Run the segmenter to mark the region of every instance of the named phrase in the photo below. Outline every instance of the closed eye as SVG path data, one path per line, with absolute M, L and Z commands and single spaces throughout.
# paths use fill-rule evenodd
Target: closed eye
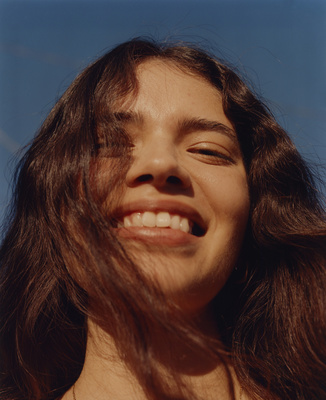
M 225 154 L 217 150 L 212 149 L 208 148 L 189 148 L 188 152 L 198 156 L 199 159 L 205 162 L 213 164 L 234 164 L 234 160 L 232 158 Z

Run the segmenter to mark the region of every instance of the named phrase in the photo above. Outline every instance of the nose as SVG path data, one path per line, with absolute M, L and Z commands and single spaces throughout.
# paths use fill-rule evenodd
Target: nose
M 162 141 L 152 140 L 135 148 L 134 155 L 131 165 L 127 173 L 126 180 L 128 187 L 134 187 L 146 183 L 152 184 L 154 186 L 161 189 L 165 187 L 170 188 L 187 189 L 191 183 L 189 174 L 180 163 L 175 144 Z

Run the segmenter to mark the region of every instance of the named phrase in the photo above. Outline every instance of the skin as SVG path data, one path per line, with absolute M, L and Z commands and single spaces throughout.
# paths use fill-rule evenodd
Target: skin
M 201 317 L 202 329 L 216 337 L 218 333 L 212 323 L 209 307 L 211 301 L 223 286 L 237 263 L 247 223 L 249 210 L 249 198 L 246 173 L 238 141 L 232 125 L 223 112 L 221 97 L 218 91 L 202 78 L 184 72 L 169 62 L 151 60 L 145 62 L 138 67 L 137 73 L 139 88 L 136 98 L 126 99 L 115 111 L 124 122 L 124 127 L 133 143 L 131 164 L 126 176 L 121 204 L 113 211 L 113 216 L 120 220 L 134 212 L 165 211 L 186 217 L 200 225 L 203 230 L 200 236 L 167 228 L 149 227 L 117 227 L 117 235 L 142 270 L 151 276 L 167 295 L 172 297 L 187 315 Z M 146 400 L 145 395 L 118 355 L 113 340 L 90 320 L 88 326 L 88 341 L 84 368 L 75 386 L 77 400 L 113 398 L 117 400 L 128 399 Z M 169 343 L 157 332 L 157 343 L 153 344 L 162 361 L 162 375 L 172 368 L 178 371 L 193 390 L 207 400 L 216 398 L 218 392 L 220 400 L 232 400 L 226 367 L 213 363 L 207 356 L 197 353 L 182 343 Z M 102 162 L 101 171 L 104 178 L 110 171 L 109 160 Z M 234 375 L 233 379 L 235 399 L 240 400 L 240 388 Z M 64 395 L 63 400 L 73 400 L 72 388 Z M 174 359 L 166 359 L 166 354 L 174 355 Z M 241 400 L 247 398 L 242 394 Z
M 121 218 L 131 212 L 166 211 L 187 216 L 194 219 L 204 227 L 205 234 L 200 237 L 166 228 L 137 228 L 119 229 L 118 233 L 137 261 L 158 283 L 165 292 L 176 300 L 185 311 L 192 313 L 202 312 L 224 285 L 237 262 L 247 222 L 249 209 L 249 198 L 246 173 L 239 144 L 231 123 L 224 115 L 220 93 L 201 77 L 187 74 L 166 62 L 150 60 L 140 65 L 138 69 L 139 91 L 135 101 L 127 102 L 118 108 L 117 112 L 129 115 L 125 119 L 124 127 L 131 138 L 133 145 L 132 153 L 133 161 L 127 174 L 125 192 L 118 214 Z

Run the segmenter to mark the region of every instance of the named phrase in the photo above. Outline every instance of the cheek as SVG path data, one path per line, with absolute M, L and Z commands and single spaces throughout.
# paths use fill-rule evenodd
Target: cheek
M 249 213 L 250 204 L 249 193 L 246 175 L 244 171 L 235 171 L 224 169 L 218 173 L 207 175 L 203 174 L 201 177 L 201 188 L 202 192 L 210 206 L 212 211 L 218 220 L 223 219 L 228 219 L 231 225 L 236 225 L 241 231 L 241 227 L 246 226 Z

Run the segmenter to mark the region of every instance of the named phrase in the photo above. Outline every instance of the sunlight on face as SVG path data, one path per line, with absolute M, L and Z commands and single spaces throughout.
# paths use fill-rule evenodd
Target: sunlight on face
M 126 177 L 124 195 L 120 206 L 113 215 L 120 221 L 117 233 L 124 245 L 129 250 L 139 266 L 151 274 L 167 294 L 173 296 L 182 306 L 192 310 L 199 310 L 205 307 L 225 284 L 238 259 L 248 218 L 249 198 L 246 173 L 236 133 L 223 111 L 220 94 L 213 86 L 200 77 L 183 72 L 169 62 L 150 60 L 138 66 L 139 91 L 135 100 L 124 104 L 114 111 L 133 141 L 132 163 Z

